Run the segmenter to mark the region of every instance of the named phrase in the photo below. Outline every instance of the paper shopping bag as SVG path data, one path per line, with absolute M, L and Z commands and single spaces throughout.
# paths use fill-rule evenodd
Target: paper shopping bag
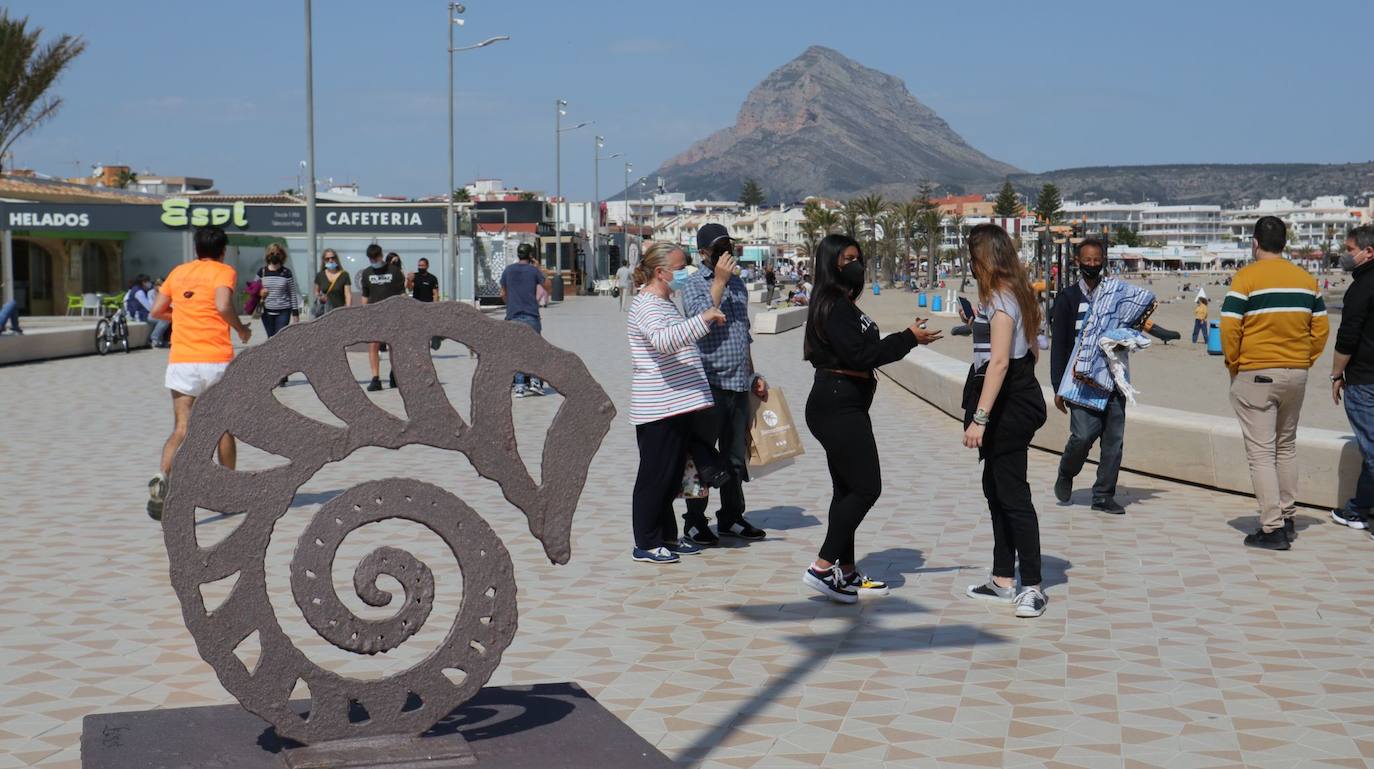
M 784 465 L 805 453 L 782 388 L 771 387 L 766 402 L 755 397 L 751 399 L 751 414 L 752 420 L 749 437 L 749 467 L 751 476 L 758 476 Z

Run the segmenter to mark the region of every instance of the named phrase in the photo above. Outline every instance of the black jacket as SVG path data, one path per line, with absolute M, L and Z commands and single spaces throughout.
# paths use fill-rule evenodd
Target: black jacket
M 1057 392 L 1070 359 L 1077 336 L 1075 325 L 1077 320 L 1079 307 L 1084 300 L 1084 295 L 1079 283 L 1075 282 L 1058 293 L 1051 309 L 1050 318 L 1051 347 L 1050 351 L 1051 389 Z
M 1336 334 L 1334 347 L 1337 353 L 1350 355 L 1351 359 L 1343 371 L 1346 385 L 1363 385 L 1374 384 L 1374 325 L 1369 322 L 1374 315 L 1374 262 L 1366 262 L 1355 269 L 1352 274 L 1353 281 L 1344 296 L 1341 322 Z
M 914 334 L 908 329 L 880 338 L 877 325 L 850 301 L 842 298 L 833 303 L 824 324 L 808 322 L 805 331 L 809 352 L 807 358 L 816 368 L 843 369 L 858 371 L 868 371 L 904 358 L 917 344 Z M 816 305 L 812 305 L 812 316 L 816 311 Z

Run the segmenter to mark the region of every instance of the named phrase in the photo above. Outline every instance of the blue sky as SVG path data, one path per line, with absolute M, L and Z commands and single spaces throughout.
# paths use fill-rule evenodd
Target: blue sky
M 953 3 L 780 0 L 665 2 L 572 2 L 556 0 L 471 0 L 458 44 L 509 33 L 514 40 L 457 56 L 457 177 L 496 176 L 522 188 L 554 188 L 553 100 L 569 100 L 569 121 L 595 120 L 595 126 L 563 134 L 563 190 L 573 199 L 593 196 L 593 131 L 645 173 L 712 131 L 730 124 L 750 87 L 811 44 L 828 45 L 868 66 L 894 74 L 975 146 L 994 157 L 1034 171 L 1084 165 L 1183 162 L 1341 162 L 1374 160 L 1374 60 L 1368 40 L 1374 9 L 1370 0 L 1287 2 L 1130 2 Z M 166 0 L 17 0 L 3 5 L 51 32 L 81 33 L 90 45 L 57 87 L 66 102 L 62 114 L 14 146 L 16 164 L 56 175 L 73 175 L 75 164 L 123 163 L 160 173 L 211 176 L 225 192 L 266 192 L 292 186 L 304 152 L 303 1 L 190 2 Z M 445 0 L 315 0 L 317 175 L 360 184 L 365 194 L 433 195 L 444 191 L 447 125 Z M 619 160 L 602 164 L 602 197 L 618 191 L 623 172 Z

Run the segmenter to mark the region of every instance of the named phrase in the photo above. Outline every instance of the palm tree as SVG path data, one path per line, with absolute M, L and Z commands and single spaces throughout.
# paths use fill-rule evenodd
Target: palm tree
M 969 274 L 969 259 L 964 249 L 964 236 L 965 216 L 956 212 L 950 216 L 949 223 L 956 231 L 956 254 L 961 263 L 961 280 L 959 292 L 966 290 Z
M 815 218 L 815 222 L 820 229 L 821 237 L 834 233 L 840 226 L 839 216 L 832 210 L 825 208 L 820 208 Z
M 901 214 L 897 206 L 889 205 L 883 214 L 879 217 L 878 226 L 882 231 L 881 251 L 882 263 L 888 277 L 889 287 L 896 285 L 898 248 L 903 239 Z
M 887 204 L 881 195 L 873 194 L 860 197 L 853 201 L 861 214 L 863 219 L 863 233 L 867 236 L 868 252 L 877 257 L 877 231 L 879 227 L 879 219 L 887 209 Z M 876 259 L 869 259 L 869 265 L 873 268 L 869 280 L 876 278 L 877 272 Z
M 3 158 L 17 139 L 36 126 L 54 116 L 62 105 L 62 98 L 47 94 L 67 66 L 85 50 L 86 44 L 82 38 L 65 34 L 40 47 L 39 40 L 43 30 L 37 26 L 29 30 L 27 18 L 12 18 L 6 10 L 0 7 L 0 171 Z
M 928 256 L 927 283 L 927 288 L 934 287 L 936 280 L 936 262 L 939 250 L 943 240 L 943 228 L 944 214 L 937 205 L 927 199 L 921 206 L 921 211 L 918 220 L 918 225 L 926 243 Z
M 920 233 L 920 224 L 919 217 L 922 210 L 916 200 L 911 200 L 897 205 L 897 211 L 905 248 L 905 258 L 909 263 L 914 254 L 918 254 L 923 243 Z

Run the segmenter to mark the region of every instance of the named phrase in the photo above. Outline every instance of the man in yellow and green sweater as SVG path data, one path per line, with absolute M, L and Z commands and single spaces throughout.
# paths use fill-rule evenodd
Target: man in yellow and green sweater
M 1259 508 L 1261 529 L 1243 539 L 1246 545 L 1274 550 L 1288 550 L 1295 535 L 1294 520 L 1297 479 L 1296 435 L 1309 369 L 1322 354 L 1330 328 L 1324 301 L 1313 276 L 1281 255 L 1287 240 L 1286 226 L 1278 217 L 1266 216 L 1256 222 L 1252 247 L 1254 261 L 1237 272 L 1221 308 L 1221 333 L 1223 353 L 1231 376 L 1230 399 L 1241 426 L 1251 478 Z

